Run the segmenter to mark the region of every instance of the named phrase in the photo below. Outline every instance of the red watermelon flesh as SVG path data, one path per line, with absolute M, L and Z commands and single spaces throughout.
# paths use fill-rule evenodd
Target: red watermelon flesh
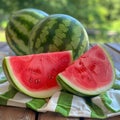
M 3 66 L 4 65 L 5 67 L 3 68 L 6 68 L 5 72 L 10 80 L 16 88 L 17 88 L 22 92 L 33 97 L 42 98 L 49 97 L 56 91 L 61 89 L 58 85 L 56 79 L 57 74 L 61 72 L 67 67 L 71 64 L 72 60 L 72 52 L 70 51 L 64 51 L 62 52 L 58 52 L 38 54 L 22 56 L 17 56 L 5 57 Z
M 93 47 L 84 54 L 77 59 L 74 63 L 65 69 L 66 70 L 59 74 L 57 78 L 59 83 L 67 89 L 75 94 L 82 95 L 95 95 L 99 94 L 104 91 L 105 91 L 108 89 L 113 85 L 115 76 L 114 72 L 114 68 L 109 56 L 108 55 L 108 54 L 101 46 L 97 45 Z

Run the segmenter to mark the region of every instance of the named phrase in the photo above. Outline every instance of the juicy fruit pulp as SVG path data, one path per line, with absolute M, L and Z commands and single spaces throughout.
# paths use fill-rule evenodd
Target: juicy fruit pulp
M 32 30 L 30 38 L 30 49 L 31 53 L 38 53 L 59 51 L 67 50 L 71 50 L 73 51 L 73 55 L 74 59 L 75 59 L 83 53 L 88 49 L 89 42 L 87 33 L 85 29 L 81 23 L 79 21 L 72 17 L 64 14 L 52 14 L 54 15 L 50 15 L 47 17 L 42 21 L 37 23 Z
M 113 85 L 114 81 L 114 69 L 109 57 L 103 48 L 97 45 L 95 46 L 89 50 L 74 62 L 75 63 L 71 65 L 67 68 L 61 73 L 59 73 L 57 78 L 59 83 L 60 83 L 62 87 L 75 94 L 80 95 L 95 95 L 100 94 L 100 93 L 105 91 L 111 87 Z
M 61 89 L 58 85 L 56 79 L 57 74 L 61 72 L 67 67 L 71 64 L 72 60 L 72 52 L 70 51 L 64 51 L 62 52 L 57 52 L 41 54 L 28 55 L 24 56 L 17 56 L 5 57 L 3 64 L 3 67 L 5 71 L 6 75 L 13 86 L 22 92 L 33 97 L 41 98 L 50 97 L 52 94 Z

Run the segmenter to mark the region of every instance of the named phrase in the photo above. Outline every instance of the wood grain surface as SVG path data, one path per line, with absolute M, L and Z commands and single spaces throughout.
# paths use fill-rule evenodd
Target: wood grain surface
M 35 120 L 35 116 L 36 118 L 35 113 L 35 112 L 29 109 L 22 108 L 14 107 L 0 106 L 0 120 Z

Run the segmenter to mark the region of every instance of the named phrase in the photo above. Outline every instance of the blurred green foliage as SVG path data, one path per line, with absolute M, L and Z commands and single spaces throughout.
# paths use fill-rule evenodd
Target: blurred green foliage
M 7 23 L 9 17 L 11 13 L 24 8 L 35 8 L 40 9 L 50 14 L 61 13 L 70 15 L 74 17 L 80 21 L 84 26 L 88 32 L 88 33 L 90 37 L 90 42 L 93 42 L 99 39 L 99 41 L 105 42 L 109 42 L 113 41 L 114 38 L 115 42 L 119 42 L 120 36 L 120 0 L 26 0 L 28 1 L 22 0 L 1 0 L 0 5 L 0 28 L 3 29 L 4 29 Z M 112 41 L 111 39 L 112 37 Z

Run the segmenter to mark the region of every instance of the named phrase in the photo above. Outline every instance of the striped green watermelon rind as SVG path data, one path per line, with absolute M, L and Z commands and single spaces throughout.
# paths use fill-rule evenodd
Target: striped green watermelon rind
M 86 95 L 76 90 L 70 86 L 65 82 L 64 82 L 60 76 L 57 76 L 57 79 L 58 83 L 62 88 L 62 90 L 64 90 L 68 92 L 72 93 L 79 96 L 85 97 Z
M 29 43 L 29 36 L 31 31 L 33 27 L 37 22 L 42 20 L 43 19 L 49 15 L 41 10 L 30 8 L 25 8 L 27 9 L 23 9 L 15 12 L 11 14 L 10 18 L 9 16 L 9 21 L 6 28 L 5 33 L 7 42 L 10 47 L 15 53 L 17 55 L 23 55 L 30 54 L 28 45 Z
M 8 79 L 10 83 L 13 87 L 14 85 L 14 89 L 15 87 L 18 91 L 19 89 L 14 83 L 11 79 L 12 79 L 10 76 L 9 72 L 8 74 L 8 68 L 7 70 L 5 59 L 3 59 L 2 65 L 5 75 L 7 79 L 7 81 Z
M 88 36 L 86 31 L 82 24 L 79 21 L 72 17 L 68 15 L 62 14 L 52 14 L 54 15 L 50 15 L 47 17 L 42 21 L 36 24 L 33 28 L 31 33 L 30 42 L 30 52 L 33 53 L 39 53 L 46 52 L 50 51 L 50 52 L 68 50 L 73 50 L 73 55 L 74 59 L 75 59 L 82 54 L 87 50 L 88 50 L 89 44 Z
M 68 78 L 67 79 L 67 75 L 63 73 L 67 72 L 66 71 L 66 70 L 58 74 L 57 79 L 58 83 L 62 88 L 63 89 L 68 91 L 69 92 L 77 95 L 80 96 L 88 97 L 89 96 L 95 96 L 104 92 L 111 88 L 114 84 L 115 80 L 115 71 L 113 62 L 107 51 L 101 46 L 99 44 L 98 48 L 99 47 L 104 51 L 104 55 L 105 55 L 109 62 L 108 64 L 110 65 L 109 69 L 111 68 L 112 73 L 110 74 L 113 74 L 109 76 L 111 76 L 110 82 L 105 85 L 98 87 L 98 85 L 96 90 L 96 88 L 94 89 L 90 89 L 92 88 L 88 89 L 87 86 L 84 90 L 84 87 L 76 85 L 77 84 L 72 83 L 72 80 L 74 81 L 75 79 L 75 77 L 72 78 L 74 79 L 69 79 L 69 76 L 74 76 L 72 73 L 73 73 L 72 68 L 72 66 L 77 65 L 76 62 L 77 60 L 71 65 L 67 68 L 66 68 L 67 70 L 70 66 Z M 99 74 L 99 78 L 101 75 L 101 81 L 103 77 L 102 74 L 102 70 L 100 75 L 100 72 Z M 88 83 L 92 81 L 88 80 L 89 82 L 86 84 L 90 84 Z M 90 76 L 93 73 L 89 73 Z M 102 56 L 100 53 L 99 55 L 102 57 Z M 106 71 L 107 71 L 108 67 L 107 66 Z M 84 59 L 84 55 L 83 53 L 83 57 Z M 82 73 L 83 68 L 81 71 Z M 107 63 L 105 64 L 107 65 Z M 93 57 L 94 59 L 94 56 Z

